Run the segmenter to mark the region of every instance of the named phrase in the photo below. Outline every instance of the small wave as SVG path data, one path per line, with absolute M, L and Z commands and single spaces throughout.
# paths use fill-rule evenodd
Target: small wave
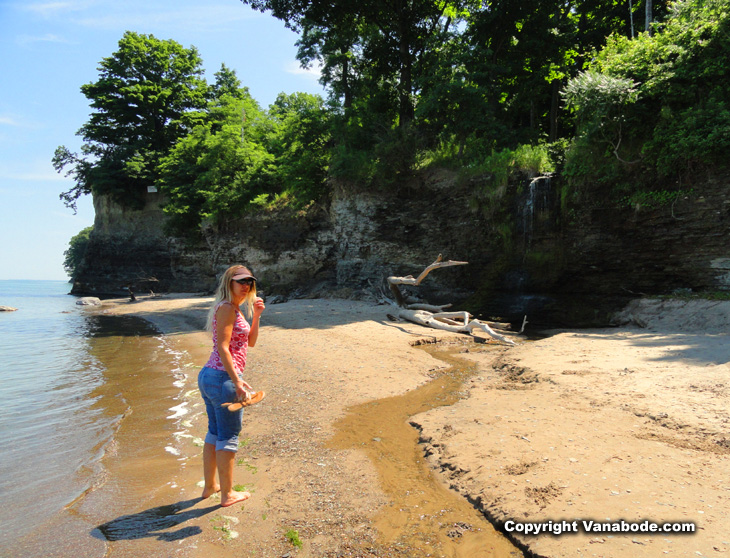
M 188 403 L 184 402 L 181 404 L 173 407 L 168 410 L 174 411 L 174 414 L 167 417 L 165 417 L 169 419 L 173 419 L 181 417 L 185 415 L 189 412 L 186 407 Z

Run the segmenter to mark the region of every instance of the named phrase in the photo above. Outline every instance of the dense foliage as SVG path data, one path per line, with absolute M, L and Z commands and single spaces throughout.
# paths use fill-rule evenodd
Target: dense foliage
M 94 112 L 79 131 L 84 141 L 81 156 L 59 146 L 53 164 L 75 178 L 75 186 L 60 196 L 71 206 L 84 193 L 110 194 L 129 207 L 142 202 L 149 186 L 156 186 L 165 196 L 169 225 L 176 233 L 196 234 L 205 223 L 220 224 L 249 210 L 285 205 L 302 209 L 329 196 L 328 179 L 337 178 L 362 187 L 400 188 L 415 170 L 429 165 L 450 166 L 464 173 L 478 208 L 493 208 L 508 174 L 544 172 L 559 167 L 575 189 L 587 183 L 617 192 L 615 199 L 670 199 L 676 192 L 645 187 L 660 178 L 675 177 L 702 167 L 724 164 L 730 141 L 730 104 L 728 100 L 729 0 L 653 1 L 652 23 L 644 17 L 644 2 L 621 0 L 410 0 L 345 2 L 341 0 L 241 0 L 246 4 L 275 16 L 300 33 L 298 58 L 305 65 L 320 64 L 329 100 L 301 93 L 281 94 L 269 108 L 262 108 L 230 69 L 223 66 L 209 85 L 203 77 L 202 62 L 194 48 L 127 31 L 116 53 L 101 61 L 99 80 L 81 87 Z
M 64 260 L 63 265 L 66 272 L 73 280 L 84 258 L 93 226 L 91 226 L 82 230 L 70 239 L 69 243 L 69 247 L 64 253 Z
M 159 167 L 161 189 L 167 196 L 166 212 L 171 216 L 169 224 L 176 233 L 194 232 L 204 219 L 240 212 L 247 202 L 261 192 L 260 177 L 272 163 L 272 158 L 260 144 L 261 124 L 264 114 L 261 108 L 229 70 L 224 67 L 216 76 L 216 81 L 211 90 L 205 119 L 175 145 L 161 161 Z
M 52 163 L 59 172 L 66 167 L 76 183 L 72 189 L 60 195 L 66 204 L 75 208 L 75 202 L 81 195 L 93 192 L 113 195 L 121 203 L 134 207 L 143 203 L 143 193 L 156 182 L 158 162 L 181 138 L 185 137 L 199 119 L 205 104 L 206 85 L 202 77 L 202 62 L 195 47 L 186 49 L 173 40 L 161 41 L 153 36 L 127 32 L 119 42 L 119 50 L 100 62 L 98 81 L 80 87 L 94 110 L 89 120 L 78 132 L 84 142 L 81 156 L 62 146 L 57 149 Z
M 396 146 L 395 160 L 402 154 L 403 130 L 393 138 L 392 126 L 406 127 L 415 150 L 456 144 L 459 157 L 466 162 L 486 157 L 495 148 L 514 147 L 520 142 L 554 141 L 571 129 L 560 130 L 559 92 L 565 81 L 582 70 L 585 62 L 611 33 L 631 35 L 632 4 L 622 1 L 571 0 L 502 0 L 488 1 L 454 0 L 343 1 L 241 0 L 256 9 L 270 12 L 301 34 L 299 56 L 304 65 L 319 62 L 323 66 L 322 80 L 344 111 L 344 133 L 335 138 L 340 146 L 334 157 L 358 161 L 389 158 L 388 143 Z M 661 18 L 666 12 L 666 1 L 654 4 L 654 15 Z M 372 138 L 368 143 L 354 138 L 360 134 Z M 342 163 L 336 159 L 332 164 L 336 169 Z M 377 149 L 383 155 L 372 157 Z
M 727 0 L 686 0 L 672 4 L 669 18 L 657 25 L 653 35 L 643 34 L 632 40 L 619 36 L 610 37 L 607 46 L 597 56 L 590 70 L 572 79 L 565 90 L 565 97 L 577 117 L 577 136 L 566 171 L 579 184 L 595 177 L 608 178 L 630 190 L 642 176 L 649 184 L 653 179 L 681 178 L 704 168 L 726 165 L 730 138 L 730 112 L 728 58 L 730 51 L 730 14 Z
M 65 169 L 75 180 L 75 185 L 60 198 L 73 209 L 79 196 L 90 193 L 109 195 L 126 207 L 141 207 L 150 186 L 165 194 L 165 211 L 170 217 L 167 225 L 175 234 L 195 235 L 203 222 L 221 223 L 253 206 L 257 208 L 284 199 L 289 205 L 304 206 L 324 196 L 329 156 L 326 148 L 330 137 L 330 114 L 320 97 L 304 94 L 280 95 L 269 111 L 263 110 L 242 85 L 235 72 L 223 65 L 210 86 L 203 78 L 202 63 L 194 47 L 187 49 L 173 41 L 127 32 L 119 43 L 119 50 L 101 62 L 99 80 L 81 87 L 94 110 L 89 120 L 78 132 L 84 140 L 81 156 L 62 146 L 56 150 L 53 162 L 59 172 Z
M 289 205 L 304 206 L 325 196 L 328 159 L 326 145 L 329 135 L 328 117 L 321 98 L 306 94 L 280 95 L 267 114 L 238 82 L 235 95 L 228 92 L 212 96 L 206 120 L 194 128 L 190 134 L 179 141 L 159 165 L 160 185 L 168 200 L 164 210 L 170 217 L 168 224 L 176 234 L 195 234 L 204 221 L 219 223 L 241 214 L 251 207 L 259 208 L 283 200 Z

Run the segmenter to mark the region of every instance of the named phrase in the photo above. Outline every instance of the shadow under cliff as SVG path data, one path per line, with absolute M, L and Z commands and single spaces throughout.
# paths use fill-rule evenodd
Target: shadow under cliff
M 519 325 L 526 314 L 532 328 L 609 326 L 611 313 L 625 305 L 632 296 L 668 294 L 678 289 L 706 292 L 730 290 L 730 255 L 727 242 L 730 226 L 729 173 L 694 178 L 694 184 L 684 184 L 672 206 L 642 207 L 619 202 L 608 186 L 597 183 L 579 191 L 556 175 L 511 180 L 500 196 L 477 196 L 491 189 L 487 175 L 460 185 L 454 173 L 426 171 L 385 194 L 336 184 L 327 204 L 308 211 L 280 211 L 245 214 L 224 228 L 211 229 L 199 243 L 188 243 L 162 235 L 163 214 L 158 199 L 149 199 L 144 211 L 123 212 L 106 200 L 95 200 L 98 221 L 73 292 L 99 295 L 132 284 L 142 293 L 142 281 L 154 281 L 154 292 L 209 292 L 220 273 L 232 262 L 245 262 L 260 279 L 265 292 L 294 298 L 315 294 L 319 285 L 326 284 L 326 297 L 342 291 L 375 293 L 387 276 L 419 275 L 441 252 L 445 259 L 468 261 L 469 265 L 431 273 L 420 289 L 428 303 L 448 302 L 485 319 L 499 318 Z M 332 315 L 319 325 L 295 325 L 282 319 L 281 327 L 327 327 L 363 319 L 363 315 Z M 678 184 L 655 184 L 652 188 L 677 190 Z

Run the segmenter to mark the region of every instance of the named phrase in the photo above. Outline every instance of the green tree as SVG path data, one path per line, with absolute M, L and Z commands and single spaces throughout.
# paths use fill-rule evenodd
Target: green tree
M 70 239 L 68 249 L 64 251 L 64 260 L 63 265 L 66 272 L 73 281 L 75 277 L 78 269 L 83 261 L 89 241 L 90 235 L 93 230 L 93 225 L 82 230 Z
M 570 113 L 561 111 L 561 91 L 568 79 L 578 74 L 611 34 L 630 35 L 631 12 L 625 0 L 573 0 L 566 2 L 551 0 L 490 0 L 467 14 L 464 32 L 436 47 L 444 55 L 430 58 L 438 63 L 423 73 L 425 81 L 417 107 L 417 114 L 432 136 L 428 144 L 455 142 L 459 148 L 454 148 L 463 164 L 484 160 L 493 150 L 525 143 L 552 142 L 573 133 Z M 666 0 L 656 3 L 658 17 L 666 12 Z
M 639 100 L 638 84 L 627 78 L 614 77 L 594 72 L 587 71 L 570 80 L 563 92 L 568 107 L 572 108 L 576 114 L 577 132 L 596 144 L 605 144 L 619 161 L 625 162 L 622 158 L 619 150 L 624 137 L 624 129 L 627 123 L 627 115 L 631 106 Z
M 159 183 L 168 200 L 164 211 L 170 216 L 169 224 L 176 233 L 196 234 L 204 220 L 220 225 L 255 206 L 278 200 L 298 208 L 323 198 L 327 191 L 326 183 L 329 158 L 328 144 L 330 136 L 329 113 L 320 96 L 302 93 L 280 94 L 267 113 L 262 110 L 245 88 L 239 87 L 237 95 L 224 94 L 210 102 L 205 122 L 195 127 L 191 134 L 179 141 L 161 163 Z
M 326 184 L 330 156 L 329 145 L 331 134 L 331 126 L 329 113 L 320 96 L 303 93 L 296 93 L 289 95 L 281 93 L 269 110 L 269 117 L 273 123 L 266 139 L 267 150 L 276 158 L 275 173 L 272 177 L 276 189 L 294 199 L 297 206 L 318 200 L 326 193 Z
M 622 140 L 623 160 L 641 160 L 641 167 L 662 176 L 677 175 L 703 166 L 727 164 L 727 152 L 730 147 L 730 105 L 726 93 L 730 85 L 727 56 L 730 51 L 730 17 L 728 0 L 682 0 L 672 4 L 668 19 L 656 25 L 654 34 L 642 33 L 634 39 L 613 35 L 597 57 L 589 72 L 574 78 L 568 88 L 582 123 L 577 149 L 589 150 L 601 141 L 602 130 L 615 128 L 609 135 Z M 612 101 L 608 105 L 600 101 L 600 90 Z M 586 86 L 591 83 L 604 85 L 601 89 Z M 629 83 L 636 92 L 627 97 Z M 615 135 L 617 123 L 621 126 L 620 135 Z
M 208 98 L 212 100 L 221 98 L 225 95 L 229 95 L 235 98 L 243 99 L 248 90 L 243 87 L 235 71 L 222 64 L 220 70 L 214 74 L 214 83 L 209 87 Z
M 492 0 L 471 13 L 459 60 L 464 82 L 475 90 L 471 96 L 481 95 L 487 113 L 492 114 L 501 126 L 488 125 L 481 134 L 492 143 L 512 145 L 522 142 L 554 141 L 573 132 L 570 126 L 561 125 L 559 118 L 569 116 L 560 112 L 560 92 L 568 80 L 583 70 L 595 51 L 603 47 L 610 35 L 628 36 L 631 32 L 629 7 L 624 0 L 573 0 L 566 2 L 551 0 Z M 666 0 L 655 3 L 658 17 L 666 12 Z
M 74 178 L 75 186 L 60 195 L 66 205 L 75 209 L 76 200 L 82 195 L 90 193 L 111 194 L 120 203 L 133 207 L 141 205 L 146 187 L 154 184 L 157 179 L 157 165 L 179 139 L 187 134 L 201 118 L 206 101 L 207 86 L 202 77 L 202 62 L 195 47 L 185 48 L 173 40 L 160 40 L 151 35 L 143 35 L 127 31 L 119 42 L 119 50 L 100 62 L 98 81 L 81 86 L 82 93 L 91 101 L 93 113 L 77 134 L 84 139 L 80 156 L 61 145 L 56 151 L 52 162 L 57 171 L 68 168 L 66 175 Z
M 267 177 L 272 173 L 273 158 L 261 143 L 262 128 L 268 126 L 265 114 L 245 90 L 240 99 L 228 94 L 211 101 L 205 121 L 194 128 L 190 134 L 180 140 L 161 161 L 159 167 L 160 177 L 158 183 L 168 200 L 164 209 L 170 218 L 168 225 L 178 234 L 193 235 L 197 233 L 202 222 L 207 219 L 219 223 L 243 211 L 252 199 L 269 190 Z M 242 114 L 246 114 L 246 124 L 242 119 Z
M 324 84 L 333 86 L 333 93 L 344 96 L 345 106 L 349 106 L 357 95 L 386 91 L 396 105 L 399 125 L 406 125 L 413 119 L 419 79 L 425 66 L 425 60 L 433 50 L 433 46 L 444 40 L 445 36 L 454 31 L 470 7 L 480 5 L 477 0 L 397 0 L 393 2 L 381 0 L 365 0 L 354 2 L 344 0 L 304 2 L 300 0 L 241 0 L 259 11 L 268 11 L 294 29 L 301 32 L 299 59 L 307 65 L 318 59 L 324 67 L 322 76 Z

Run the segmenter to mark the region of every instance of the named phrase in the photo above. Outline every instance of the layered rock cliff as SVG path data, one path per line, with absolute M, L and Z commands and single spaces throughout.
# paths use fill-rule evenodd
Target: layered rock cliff
M 387 275 L 417 274 L 441 252 L 446 258 L 469 261 L 469 266 L 450 268 L 431 275 L 419 292 L 432 301 L 456 300 L 475 310 L 513 318 L 524 313 L 564 323 L 602 323 L 608 310 L 637 294 L 663 294 L 677 289 L 730 290 L 730 175 L 717 176 L 683 189 L 689 193 L 668 204 L 653 208 L 634 208 L 589 196 L 594 202 L 570 207 L 560 203 L 562 186 L 557 178 L 527 179 L 511 183 L 496 205 L 486 209 L 473 194 L 480 184 L 458 185 L 453 174 L 429 173 L 419 177 L 396 192 L 377 193 L 336 186 L 329 204 L 302 212 L 287 210 L 252 213 L 222 228 L 207 227 L 200 242 L 164 236 L 160 194 L 151 194 L 143 211 L 124 210 L 105 197 L 95 197 L 96 221 L 86 257 L 72 291 L 77 294 L 124 294 L 129 284 L 138 292 L 208 292 L 215 287 L 217 275 L 233 262 L 251 266 L 266 293 L 299 296 L 327 293 L 343 296 L 364 296 L 380 291 Z

